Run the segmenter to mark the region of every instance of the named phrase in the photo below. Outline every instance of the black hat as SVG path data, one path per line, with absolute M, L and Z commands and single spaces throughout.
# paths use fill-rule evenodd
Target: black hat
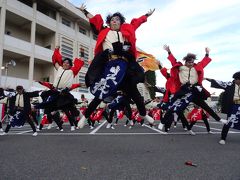
M 237 71 L 239 72 L 234 73 L 232 77 L 235 79 L 239 79 L 240 81 L 240 71 Z
M 69 58 L 65 58 L 64 57 L 63 62 L 65 61 L 69 61 L 68 62 L 71 67 L 73 64 L 71 59 Z
M 196 60 L 196 55 L 192 53 L 188 53 L 183 59 L 183 60 L 188 61 L 192 61 Z

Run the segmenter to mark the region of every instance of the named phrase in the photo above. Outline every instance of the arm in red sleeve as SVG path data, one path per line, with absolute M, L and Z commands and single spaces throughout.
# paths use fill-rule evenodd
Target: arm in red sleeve
M 147 17 L 148 16 L 145 15 L 141 16 L 142 17 L 132 19 L 131 23 L 130 23 L 134 28 L 135 30 L 143 23 L 147 21 Z
M 102 18 L 100 14 L 98 14 L 93 17 L 89 19 L 90 24 L 94 27 L 97 32 L 100 32 L 101 31 L 103 27 L 103 23 L 104 23 Z
M 166 69 L 165 67 L 160 70 L 160 71 L 163 76 L 167 79 L 169 78 L 168 72 L 167 71 L 167 67 Z
M 37 82 L 44 86 L 50 89 L 51 89 L 55 88 L 52 86 L 54 85 L 48 82 L 45 82 L 39 81 Z
M 79 83 L 75 83 L 77 84 L 72 84 L 72 85 L 69 90 L 70 90 L 70 91 L 79 87 L 81 87 L 81 84 Z
M 57 63 L 58 63 L 61 67 L 63 63 L 62 62 L 62 54 L 61 56 L 59 48 L 56 48 L 54 51 L 53 55 L 52 56 L 52 62 L 55 67 L 56 62 Z
M 76 76 L 84 64 L 84 61 L 79 58 L 75 58 L 74 62 L 74 66 L 70 69 L 73 71 L 74 77 Z
M 175 57 L 174 57 L 172 53 L 170 53 L 168 57 L 169 61 L 170 61 L 172 66 L 175 66 L 177 63 L 177 61 Z
M 209 56 L 207 55 L 196 65 L 202 66 L 200 67 L 204 68 L 211 62 L 211 58 L 207 57 Z

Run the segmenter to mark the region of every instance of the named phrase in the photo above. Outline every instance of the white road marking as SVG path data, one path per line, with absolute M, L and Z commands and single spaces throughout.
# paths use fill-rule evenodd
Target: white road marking
M 162 134 L 167 134 L 167 133 L 159 130 L 154 127 L 149 126 L 145 124 L 142 125 L 148 128 L 153 130 Z
M 108 121 L 104 120 L 106 121 L 102 122 L 103 123 L 99 125 L 99 126 L 89 133 L 90 134 L 94 134 Z
M 222 131 L 222 129 L 214 128 L 210 127 L 211 131 L 212 130 Z M 195 127 L 205 128 L 206 130 L 206 127 L 204 126 L 195 125 L 192 127 L 197 126 Z M 234 133 L 236 131 L 229 131 L 230 133 Z

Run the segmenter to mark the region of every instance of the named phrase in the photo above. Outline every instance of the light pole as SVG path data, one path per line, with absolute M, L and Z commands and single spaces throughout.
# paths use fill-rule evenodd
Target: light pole
M 0 69 L 5 69 L 5 80 L 4 87 L 6 88 L 7 79 L 8 75 L 8 66 L 11 65 L 14 67 L 15 65 L 16 67 L 16 62 L 13 60 L 11 60 L 4 65 L 6 66 L 4 66 Z

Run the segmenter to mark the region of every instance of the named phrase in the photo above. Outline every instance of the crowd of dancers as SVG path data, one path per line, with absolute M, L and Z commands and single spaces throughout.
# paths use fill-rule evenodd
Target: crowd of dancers
M 212 133 L 208 122 L 209 116 L 223 124 L 223 131 L 222 129 L 220 144 L 224 144 L 228 133 L 229 128 L 240 129 L 240 72 L 233 73 L 233 81 L 227 82 L 223 82 L 204 77 L 204 69 L 211 61 L 209 48 L 205 48 L 205 54 L 202 60 L 197 63 L 194 61 L 197 59 L 195 54 L 189 52 L 180 62 L 175 58 L 169 46 L 164 44 L 164 49 L 172 66 L 170 69 L 165 68 L 159 61 L 155 61 L 161 73 L 166 79 L 165 88 L 160 88 L 146 83 L 144 75 L 144 70 L 137 61 L 136 38 L 135 31 L 154 13 L 155 9 L 151 10 L 141 17 L 132 19 L 130 23 L 125 23 L 125 17 L 119 12 L 108 15 L 106 19 L 106 27 L 100 14 L 94 15 L 88 12 L 85 5 L 82 5 L 79 10 L 83 12 L 88 19 L 94 31 L 98 36 L 94 53 L 96 53 L 88 69 L 85 79 L 85 84 L 73 84 L 74 80 L 84 63 L 82 59 L 84 56 L 84 51 L 81 52 L 81 57 L 73 60 L 68 58 L 63 58 L 60 52 L 60 47 L 55 48 L 52 58 L 52 62 L 57 72 L 53 83 L 45 82 L 38 82 L 49 89 L 44 91 L 26 92 L 21 85 L 17 86 L 14 92 L 7 92 L 7 90 L 1 89 L 0 96 L 1 103 L 6 104 L 9 120 L 5 130 L 0 135 L 6 135 L 13 126 L 22 126 L 27 121 L 30 125 L 33 131 L 33 136 L 37 136 L 37 130 L 41 130 L 47 122 L 49 130 L 54 120 L 59 130 L 63 131 L 63 123 L 67 121 L 70 123 L 71 131 L 82 128 L 87 124 L 92 130 L 95 126 L 95 122 L 100 123 L 103 116 L 108 122 L 106 128 L 110 128 L 114 129 L 114 124 L 117 124 L 119 119 L 125 117 L 126 121 L 125 125 L 131 128 L 137 123 L 142 124 L 147 123 L 151 126 L 155 126 L 155 121 L 159 120 L 158 128 L 168 133 L 174 121 L 174 125 L 176 125 L 177 120 L 181 120 L 183 127 L 192 135 L 196 134 L 191 130 L 197 120 L 203 120 L 206 126 L 208 133 Z M 227 119 L 221 119 L 215 111 L 204 101 L 211 95 L 202 85 L 203 80 L 211 81 L 211 86 L 215 88 L 220 88 L 225 90 L 222 99 L 222 112 L 227 114 Z M 158 98 L 145 102 L 137 88 L 137 83 L 145 83 L 157 92 L 163 93 L 163 99 Z M 70 91 L 79 87 L 87 87 L 94 96 L 91 101 L 82 96 L 80 101 L 74 98 Z M 31 102 L 35 97 L 41 97 L 39 102 Z M 193 108 L 189 111 L 190 104 Z M 37 123 L 40 117 L 41 123 Z M 0 127 L 2 130 L 2 123 Z

